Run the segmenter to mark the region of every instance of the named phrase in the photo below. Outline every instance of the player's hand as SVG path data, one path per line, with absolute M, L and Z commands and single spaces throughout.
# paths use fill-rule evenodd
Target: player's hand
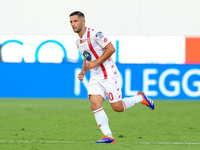
M 78 75 L 78 79 L 81 81 L 83 81 L 84 75 L 83 71 L 82 73 L 81 71 Z
M 89 69 L 95 68 L 97 65 L 95 61 L 88 61 L 90 62 L 86 62 L 86 67 Z

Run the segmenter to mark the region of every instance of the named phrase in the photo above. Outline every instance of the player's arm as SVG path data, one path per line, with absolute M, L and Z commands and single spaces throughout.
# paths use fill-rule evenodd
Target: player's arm
M 84 58 L 82 69 L 80 73 L 78 75 L 79 80 L 83 81 L 84 76 L 89 70 L 86 66 L 86 60 Z
M 86 67 L 86 59 L 84 59 L 82 69 L 81 73 L 82 71 L 84 75 L 90 70 Z
M 102 57 L 101 55 L 97 60 L 88 62 L 86 64 L 86 68 L 91 69 L 101 64 L 111 57 L 112 55 L 115 51 L 115 49 L 111 42 L 105 47 L 105 50 L 103 54 L 102 53 Z

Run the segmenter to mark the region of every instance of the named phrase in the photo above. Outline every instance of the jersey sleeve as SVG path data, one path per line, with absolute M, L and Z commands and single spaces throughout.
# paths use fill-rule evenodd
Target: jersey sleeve
M 104 49 L 111 41 L 100 31 L 94 31 L 94 36 L 95 40 L 97 43 L 98 44 Z

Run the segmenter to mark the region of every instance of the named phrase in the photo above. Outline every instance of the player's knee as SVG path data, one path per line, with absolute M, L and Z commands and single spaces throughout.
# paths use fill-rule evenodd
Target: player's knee
M 102 106 L 97 103 L 91 103 L 91 109 L 94 111 L 100 108 L 102 108 L 100 107 Z
M 112 107 L 113 110 L 117 112 L 123 112 L 124 110 L 124 109 L 123 105 L 121 101 L 119 101 L 115 103 L 110 103 Z
M 124 110 L 124 108 L 120 106 L 114 105 L 116 106 L 112 106 L 112 109 L 117 112 L 123 112 Z

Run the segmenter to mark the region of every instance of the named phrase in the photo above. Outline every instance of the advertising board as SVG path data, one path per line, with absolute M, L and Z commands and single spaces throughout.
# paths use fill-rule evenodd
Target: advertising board
M 89 79 L 89 72 L 85 77 L 83 82 L 79 81 L 77 77 L 78 74 L 81 69 L 82 65 L 81 63 L 64 63 L 60 64 L 42 63 L 21 63 L 17 64 L 13 63 L 0 63 L 0 97 L 16 97 L 45 98 L 87 98 L 87 87 Z M 124 97 L 136 95 L 138 91 L 142 90 L 150 97 L 156 99 L 192 99 L 196 100 L 200 99 L 200 65 L 174 65 L 170 64 L 166 65 L 152 64 L 117 64 L 121 75 L 121 84 L 123 96 Z
M 2 46 L 2 60 L 5 62 L 14 62 L 19 63 L 23 62 L 28 63 L 51 63 L 74 62 L 78 62 L 82 60 L 81 56 L 78 50 L 75 45 L 76 35 L 0 35 L 0 43 Z M 113 56 L 113 60 L 118 63 L 138 63 L 143 64 L 147 63 L 162 64 L 185 64 L 185 36 L 115 36 L 113 35 L 108 37 L 112 42 L 116 49 L 116 51 Z

